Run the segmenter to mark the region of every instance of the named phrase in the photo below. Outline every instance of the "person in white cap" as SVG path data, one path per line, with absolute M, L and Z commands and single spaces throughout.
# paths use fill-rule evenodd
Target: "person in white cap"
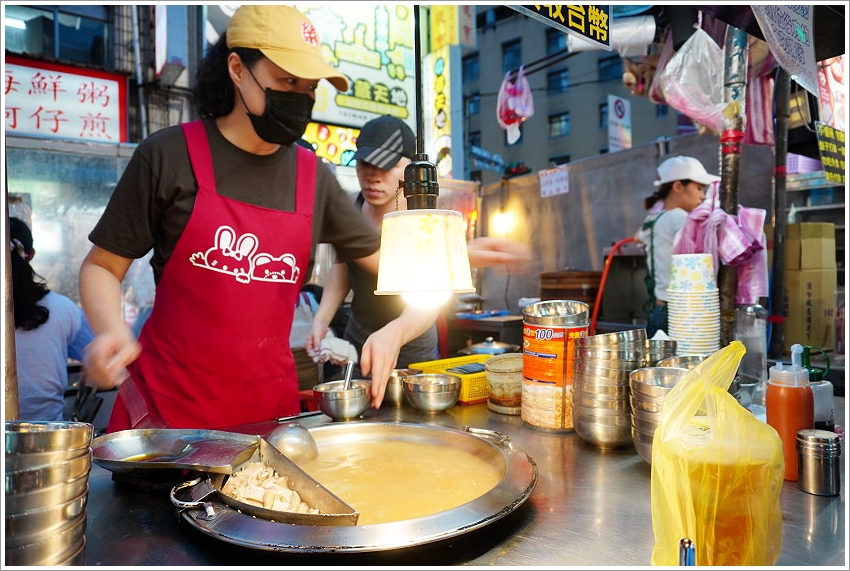
M 325 61 L 317 30 L 305 14 L 290 6 L 267 4 L 239 6 L 217 43 L 209 49 L 199 67 L 193 91 L 200 120 L 162 129 L 138 145 L 89 239 L 94 243 L 79 271 L 81 301 L 96 335 L 84 358 L 91 382 L 102 390 L 120 386 L 106 431 L 151 427 L 219 429 L 300 413 L 297 373 L 288 338 L 300 287 L 311 274 L 317 242 L 331 243 L 340 259 L 377 272 L 380 237 L 361 217 L 328 168 L 308 149 L 298 143 L 310 119 L 319 82 L 325 80 L 342 92 L 350 89 L 347 77 Z M 436 316 L 410 310 L 370 337 L 364 346 L 360 364 L 372 378 L 373 406 L 379 407 L 401 345 L 423 332 Z M 120 315 L 121 284 L 131 263 L 151 252 L 156 291 L 155 304 L 137 339 Z M 500 253 L 484 248 L 478 264 L 499 263 Z
M 721 180 L 718 176 L 709 174 L 700 161 L 690 156 L 677 156 L 665 160 L 657 168 L 658 179 L 654 183 L 656 191 L 644 200 L 645 207 L 649 212 L 636 236 L 645 246 L 647 254 L 647 273 L 646 282 L 648 298 L 645 310 L 647 317 L 647 336 L 652 337 L 659 329 L 668 332 L 667 313 L 667 294 L 673 251 L 689 214 L 705 199 L 707 186 Z

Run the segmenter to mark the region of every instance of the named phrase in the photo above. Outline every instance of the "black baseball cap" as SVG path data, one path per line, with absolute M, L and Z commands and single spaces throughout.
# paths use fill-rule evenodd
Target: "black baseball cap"
M 411 128 L 399 118 L 388 115 L 384 115 L 369 121 L 364 124 L 356 141 L 357 147 L 354 158 L 368 163 L 384 170 L 388 170 L 395 166 L 402 157 L 412 158 L 415 152 L 415 136 Z

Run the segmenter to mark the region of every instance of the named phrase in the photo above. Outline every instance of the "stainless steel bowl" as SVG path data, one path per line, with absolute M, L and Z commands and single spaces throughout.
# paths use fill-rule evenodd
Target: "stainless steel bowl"
M 431 373 L 407 376 L 403 378 L 404 392 L 405 397 L 410 405 L 419 410 L 431 413 L 443 412 L 455 405 L 459 397 L 462 379 L 455 375 Z
M 641 398 L 643 395 L 661 398 L 688 374 L 688 369 L 675 367 L 647 367 L 634 370 L 629 374 L 629 381 L 632 392 L 637 398 Z
M 631 423 L 633 427 L 647 434 L 654 434 L 655 430 L 661 425 L 661 419 L 653 420 L 648 418 L 644 418 L 638 415 L 632 415 L 631 419 Z
M 403 369 L 394 369 L 389 378 L 385 391 L 384 402 L 394 405 L 402 405 L 405 401 L 404 396 L 403 377 L 422 373 L 422 370 L 418 369 L 405 368 Z
M 575 341 L 577 347 L 596 347 L 615 346 L 631 342 L 646 340 L 646 330 L 644 328 L 631 330 L 607 333 L 577 338 Z
M 613 449 L 625 447 L 632 442 L 631 429 L 629 424 L 600 421 L 593 417 L 582 414 L 574 414 L 574 428 L 577 434 L 585 441 L 601 449 Z
M 25 492 L 15 493 L 5 492 L 5 509 L 7 515 L 45 508 L 61 504 L 69 501 L 83 493 L 87 488 L 89 471 L 73 479 L 46 487 L 38 487 Z
M 88 485 L 82 493 L 69 501 L 52 506 L 35 510 L 29 510 L 13 514 L 7 514 L 5 520 L 5 538 L 7 546 L 11 540 L 17 545 L 39 542 L 47 535 L 56 531 L 68 525 L 72 522 L 86 518 L 86 509 L 88 498 Z
M 38 452 L 10 455 L 6 455 L 5 460 L 5 471 L 12 472 L 37 469 L 43 467 L 54 466 L 77 458 L 83 456 L 89 455 L 91 450 L 88 446 L 69 450 L 61 450 L 49 452 Z
M 60 451 L 72 453 L 90 446 L 93 434 L 93 424 L 80 422 L 48 421 L 5 421 L 5 456 L 34 453 L 56 452 Z
M 647 434 L 637 430 L 633 427 L 631 431 L 633 442 L 637 451 L 640 456 L 647 464 L 651 464 L 652 456 L 652 448 L 653 436 Z
M 629 361 L 640 361 L 644 359 L 646 352 L 644 348 L 628 350 L 588 348 L 577 347 L 575 350 L 575 358 L 588 360 L 593 359 L 612 362 Z
M 320 410 L 326 415 L 335 420 L 349 420 L 356 419 L 367 410 L 371 403 L 371 381 L 360 379 L 352 379 L 348 389 L 344 389 L 345 380 L 339 380 L 322 383 L 313 387 L 313 393 Z
M 84 565 L 84 558 L 77 556 L 85 544 L 85 533 L 87 525 L 87 519 L 86 514 L 82 514 L 62 527 L 51 532 L 40 535 L 36 541 L 21 543 L 7 537 L 5 548 L 6 565 L 47 566 L 72 565 Z
M 673 367 L 684 368 L 689 370 L 694 368 L 708 357 L 707 355 L 697 354 L 692 354 L 688 355 L 678 355 L 662 359 L 656 362 L 656 367 Z
M 92 462 L 92 451 L 79 457 L 49 466 L 12 472 L 5 472 L 5 494 L 24 494 L 57 485 L 63 484 L 89 474 Z

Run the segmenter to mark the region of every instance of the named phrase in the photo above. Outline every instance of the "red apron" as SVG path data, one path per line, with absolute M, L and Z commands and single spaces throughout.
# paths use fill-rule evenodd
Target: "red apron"
M 308 263 L 311 243 L 316 157 L 309 151 L 297 146 L 296 212 L 286 212 L 250 205 L 217 194 L 210 151 L 203 122 L 197 121 L 183 125 L 198 191 L 189 221 L 162 273 L 157 289 L 153 309 L 140 334 L 141 354 L 128 368 L 130 376 L 120 387 L 107 430 L 111 432 L 131 428 L 155 427 L 217 429 L 298 413 L 300 409 L 296 365 L 288 342 L 294 309 Z

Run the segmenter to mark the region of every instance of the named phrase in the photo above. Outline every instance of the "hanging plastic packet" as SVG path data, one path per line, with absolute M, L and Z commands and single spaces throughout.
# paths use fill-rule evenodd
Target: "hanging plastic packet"
M 520 125 L 534 114 L 534 107 L 530 85 L 525 76 L 523 67 L 521 66 L 514 81 L 510 80 L 511 72 L 506 73 L 497 95 L 497 119 L 501 127 L 506 130 L 507 144 L 514 144 L 520 137 Z

